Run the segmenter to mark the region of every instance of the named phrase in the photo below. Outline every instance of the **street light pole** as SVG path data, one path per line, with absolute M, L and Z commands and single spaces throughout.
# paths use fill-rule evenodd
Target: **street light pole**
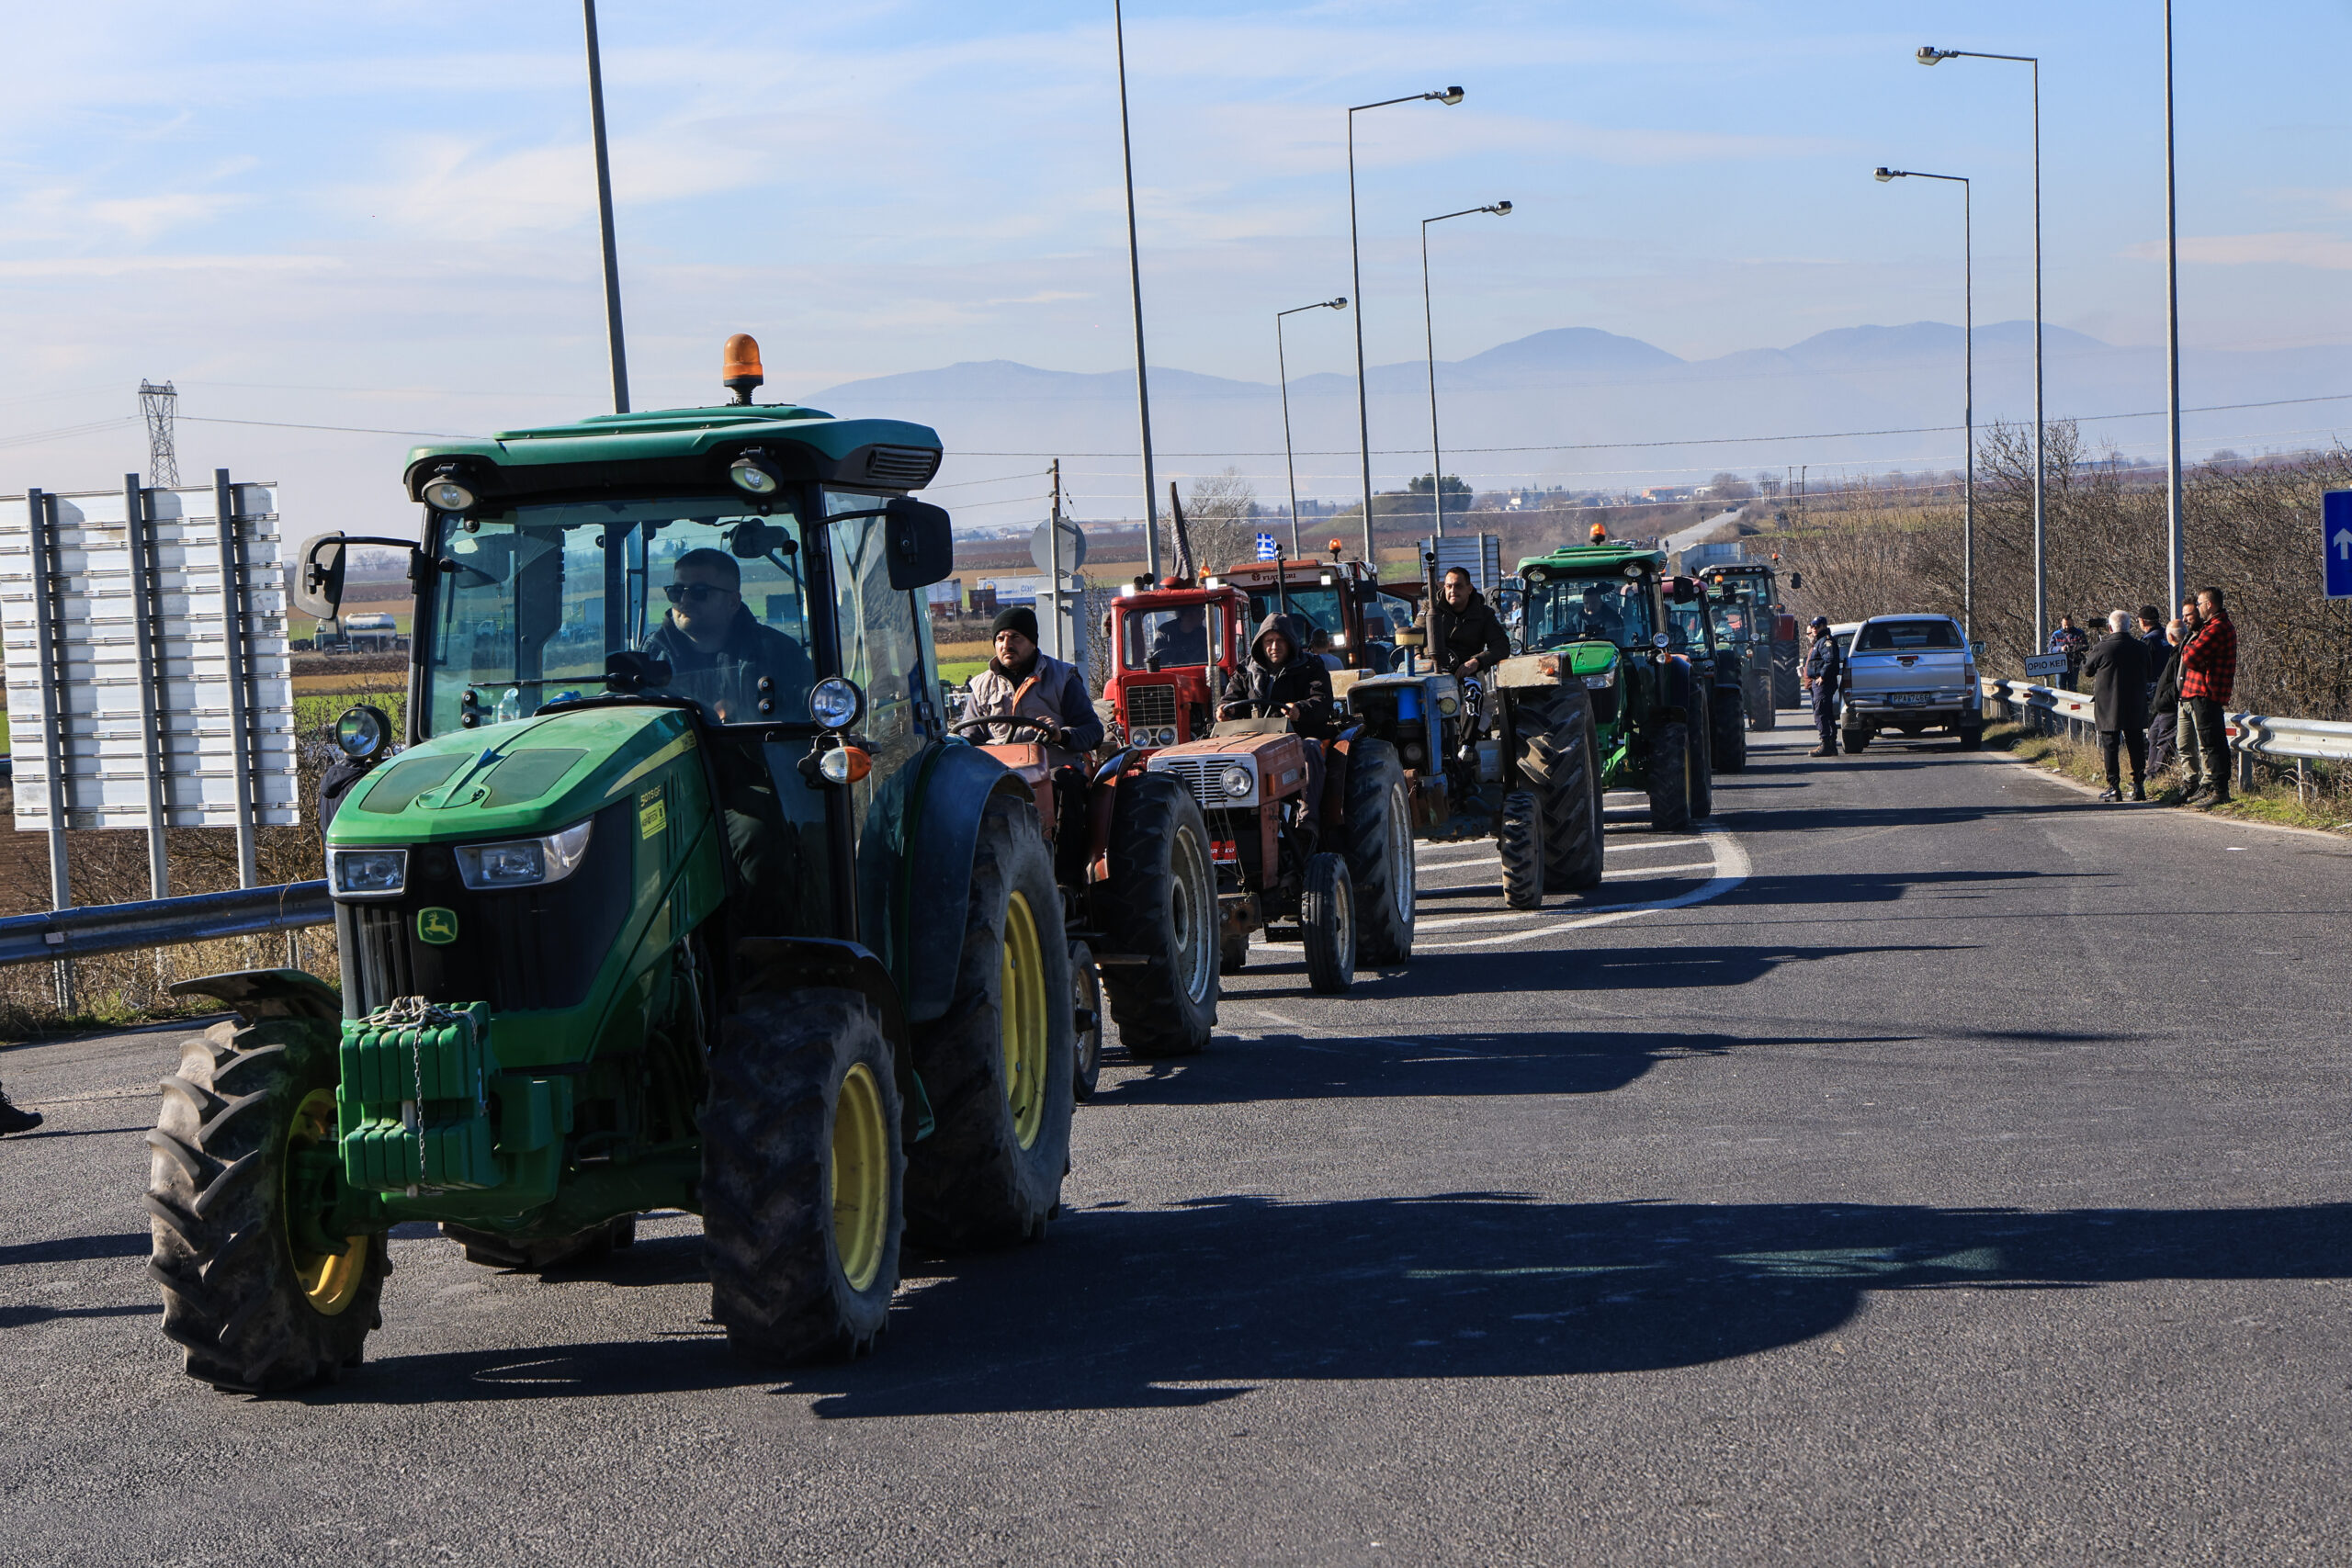
M 1160 553 L 1157 529 L 1156 490 L 1153 450 L 1149 422 L 1144 321 L 1140 293 L 1139 258 L 1124 51 L 1123 13 L 1120 0 L 1114 1 L 1130 267 L 1131 294 L 1136 347 L 1136 370 L 1146 513 L 1145 522 L 1148 571 L 1155 586 L 1160 578 Z
M 1972 639 L 1976 624 L 1973 615 L 1973 187 L 1968 177 L 1879 167 L 1873 176 L 1883 183 L 1897 178 L 1921 177 L 1961 184 L 1963 189 L 1964 363 L 1964 426 L 1966 447 L 1963 534 L 1963 626 Z
M 609 352 L 615 412 L 627 413 L 630 409 L 603 96 L 599 40 L 594 0 L 583 0 L 588 83 L 591 101 L 592 134 L 598 197 Z
M 1978 58 L 2030 63 L 2032 74 L 2032 166 L 2034 257 L 2034 469 L 2032 485 L 2034 587 L 2034 652 L 2044 651 L 2048 641 L 2045 488 L 2042 261 L 2039 118 L 2039 57 L 1962 51 L 1944 51 L 1922 45 L 1914 57 L 1923 65 L 1931 66 L 1947 58 Z
M 1281 389 L 1282 409 L 1290 504 L 1291 556 L 1295 559 L 1302 556 L 1298 527 L 1298 510 L 1291 427 L 1287 406 L 1286 362 L 1283 345 L 1283 319 L 1288 315 L 1318 309 L 1346 310 L 1349 299 L 1342 297 L 1276 312 L 1278 360 L 1278 381 Z
M 1442 500 L 1442 462 L 1440 452 L 1437 396 L 1434 377 L 1433 317 L 1431 309 L 1428 239 L 1430 224 L 1463 216 L 1484 213 L 1500 216 L 1511 213 L 1512 203 L 1507 200 L 1423 220 L 1421 221 L 1421 253 L 1424 279 L 1425 340 L 1428 363 L 1432 451 L 1433 538 L 1444 536 Z
M 1361 307 L 1362 292 L 1358 211 L 1353 150 L 1353 116 L 1360 112 L 1400 103 L 1428 101 L 1454 105 L 1464 100 L 1464 88 L 1453 85 L 1441 91 L 1425 92 L 1350 107 L 1347 112 L 1347 153 L 1350 196 L 1351 278 L 1356 302 L 1355 342 L 1358 390 L 1364 559 L 1376 575 L 1377 564 L 1374 539 L 1372 480 L 1370 471 L 1365 359 Z
M 2165 0 L 2166 273 L 2168 384 L 2167 525 L 2168 590 L 2165 614 L 2176 614 L 2186 593 L 2181 425 L 2180 367 L 2178 332 L 2177 187 L 2175 157 L 2172 3 Z

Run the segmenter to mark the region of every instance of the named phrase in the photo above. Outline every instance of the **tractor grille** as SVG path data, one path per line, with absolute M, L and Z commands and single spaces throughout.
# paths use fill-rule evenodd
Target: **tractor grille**
M 930 449 L 876 446 L 869 449 L 866 463 L 866 479 L 870 481 L 887 485 L 918 488 L 928 482 L 940 464 L 942 453 Z
M 1232 804 L 1216 783 L 1216 776 L 1235 761 L 1230 756 L 1218 755 L 1208 757 L 1185 757 L 1153 760 L 1149 771 L 1167 773 L 1180 779 L 1204 810 L 1223 808 Z
M 1125 690 L 1129 730 L 1175 726 L 1177 713 L 1176 692 L 1172 684 L 1129 685 Z

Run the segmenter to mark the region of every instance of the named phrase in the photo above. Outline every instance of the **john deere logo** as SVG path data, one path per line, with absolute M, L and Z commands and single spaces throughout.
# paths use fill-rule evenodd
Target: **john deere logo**
M 428 944 L 442 945 L 453 942 L 458 935 L 458 920 L 454 911 L 446 908 L 429 907 L 419 910 L 416 923 L 418 939 Z

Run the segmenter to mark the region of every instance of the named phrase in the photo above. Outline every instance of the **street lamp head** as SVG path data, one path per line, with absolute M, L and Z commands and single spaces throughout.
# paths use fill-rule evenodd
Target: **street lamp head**
M 1893 170 L 1883 165 L 1874 169 L 1874 178 L 1881 183 L 1885 183 L 1901 176 L 1902 172 Z
M 1347 297 L 1341 296 L 1326 302 L 1326 307 L 1338 310 L 1343 310 L 1347 309 L 1349 302 Z
M 1506 198 L 1486 209 L 1486 210 L 1496 215 L 1508 215 L 1513 211 L 1513 204 Z
M 1916 52 L 1915 59 L 1924 66 L 1933 66 L 1944 59 L 1957 57 L 1959 51 L 1942 51 L 1929 45 L 1922 45 Z
M 1459 85 L 1451 85 L 1442 92 L 1428 95 L 1436 100 L 1447 105 L 1457 105 L 1464 99 L 1464 90 Z

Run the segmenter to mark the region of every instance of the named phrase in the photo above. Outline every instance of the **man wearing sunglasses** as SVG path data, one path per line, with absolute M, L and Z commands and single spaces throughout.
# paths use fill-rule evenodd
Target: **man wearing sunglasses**
M 815 671 L 807 652 L 790 637 L 758 621 L 741 599 L 741 566 L 731 555 L 717 548 L 700 547 L 683 552 L 673 564 L 673 581 L 662 589 L 670 605 L 662 624 L 648 640 L 646 650 L 668 662 L 673 672 L 666 690 L 696 700 L 714 721 L 724 724 L 805 720 Z

